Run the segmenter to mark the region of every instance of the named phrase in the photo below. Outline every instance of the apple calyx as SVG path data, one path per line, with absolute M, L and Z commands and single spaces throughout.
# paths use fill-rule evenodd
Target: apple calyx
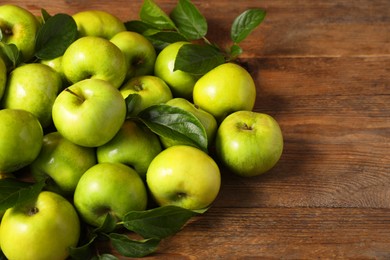
M 179 201 L 185 198 L 186 196 L 187 198 L 187 194 L 183 192 L 177 192 L 175 195 L 175 200 Z
M 3 35 L 8 36 L 14 35 L 13 34 L 12 28 L 8 27 L 4 27 L 6 28 L 0 28 Z
M 68 88 L 67 88 L 64 90 L 70 93 L 76 97 L 77 97 L 77 98 L 80 102 L 81 103 L 82 103 L 86 100 L 81 96 L 79 96 L 79 95 Z
M 135 92 L 136 90 L 138 92 L 143 90 L 144 88 L 143 89 L 143 84 L 141 82 L 137 81 L 134 85 Z
M 145 63 L 145 61 L 144 57 L 136 57 L 138 58 L 134 58 L 131 63 L 132 67 L 137 68 L 143 64 Z
M 39 209 L 38 208 L 34 206 L 35 207 L 31 207 L 28 211 L 28 213 L 27 211 L 28 216 L 32 216 L 38 213 L 39 211 Z

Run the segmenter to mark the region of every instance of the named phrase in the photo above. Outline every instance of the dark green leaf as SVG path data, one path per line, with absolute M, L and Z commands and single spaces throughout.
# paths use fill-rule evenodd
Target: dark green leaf
M 150 30 L 156 30 L 156 28 L 149 24 L 138 20 L 133 20 L 124 23 L 127 30 L 130 31 L 136 32 L 140 34 L 144 34 L 146 32 Z
M 139 16 L 140 14 L 140 19 L 144 22 L 151 25 L 156 28 L 164 30 L 176 30 L 175 24 L 174 23 L 170 18 L 153 0 L 144 0 L 144 2 L 141 8 Z
M 21 53 L 15 44 L 9 44 L 1 42 L 0 43 L 0 57 L 4 59 L 8 65 L 9 63 L 12 68 L 8 68 L 9 70 L 18 66 L 20 63 L 22 59 L 22 55 Z
M 261 9 L 248 9 L 238 16 L 234 21 L 231 28 L 231 38 L 234 43 L 238 43 L 244 40 L 264 19 L 267 12 Z
M 180 108 L 162 104 L 149 107 L 140 112 L 138 116 L 146 126 L 158 135 L 175 140 L 183 144 L 194 146 L 206 152 L 207 152 L 207 136 L 204 127 L 198 119 L 191 113 Z
M 199 212 L 193 211 L 179 207 L 175 206 L 163 206 L 144 211 L 133 211 L 129 212 L 125 215 L 123 220 L 124 224 L 123 224 L 127 229 L 135 232 L 145 238 L 158 238 L 162 239 L 175 234 L 182 229 L 182 228 L 190 218 L 194 216 L 199 214 Z
M 235 44 L 231 46 L 230 53 L 231 58 L 233 59 L 242 54 L 243 51 L 242 51 L 241 47 L 236 44 Z
M 100 232 L 105 233 L 112 232 L 116 227 L 116 223 L 117 225 L 118 220 L 116 217 L 109 213 L 106 216 L 102 225 L 94 230 L 94 233 L 98 233 Z
M 132 113 L 133 112 L 135 107 L 139 104 L 141 98 L 139 94 L 134 93 L 129 95 L 125 98 L 125 100 L 127 107 L 127 118 L 131 117 Z
M 112 244 L 115 249 L 122 255 L 128 257 L 143 257 L 155 252 L 159 244 L 160 240 L 155 238 L 148 239 L 142 240 L 132 240 L 127 236 L 122 234 L 112 233 L 109 236 Z
M 72 259 L 80 260 L 89 259 L 90 259 L 93 253 L 92 248 L 94 242 L 97 237 L 97 235 L 94 235 L 87 243 L 81 246 L 77 247 L 70 247 L 69 249 L 69 253 Z
M 41 27 L 37 34 L 36 45 L 36 57 L 40 59 L 53 59 L 62 55 L 71 43 L 76 40 L 78 31 L 76 23 L 70 15 L 59 13 L 49 18 Z
M 206 35 L 208 27 L 207 22 L 205 18 L 199 11 L 194 4 L 193 4 L 188 0 L 180 0 L 176 6 L 171 13 L 171 18 L 174 22 L 178 29 L 181 34 L 187 38 L 187 40 L 193 40 L 200 39 Z
M 51 17 L 52 17 L 45 9 L 41 9 L 41 13 L 43 21 L 45 22 Z
M 13 178 L 0 179 L 0 211 L 3 211 L 7 209 L 24 203 L 36 198 L 39 194 L 45 185 L 44 181 L 33 183 L 26 182 Z
M 183 36 L 176 32 L 170 31 L 162 31 L 156 33 L 150 34 L 146 34 L 145 37 L 149 39 L 157 50 L 161 50 L 168 45 L 172 43 L 182 41 L 186 41 L 186 40 Z
M 213 46 L 209 45 L 189 44 L 185 44 L 180 48 L 176 58 L 175 63 L 174 70 L 179 70 L 187 72 L 199 76 L 203 75 L 212 69 L 225 62 L 225 58 L 223 54 L 219 50 Z

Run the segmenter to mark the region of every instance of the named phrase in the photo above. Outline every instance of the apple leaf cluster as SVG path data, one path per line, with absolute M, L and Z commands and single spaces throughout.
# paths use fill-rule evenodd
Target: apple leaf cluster
M 145 0 L 141 8 L 139 20 L 125 22 L 127 30 L 135 31 L 144 35 L 154 44 L 157 49 L 162 49 L 171 43 L 179 41 L 188 41 L 203 40 L 204 44 L 195 43 L 182 46 L 179 51 L 175 63 L 174 70 L 179 70 L 198 75 L 202 75 L 227 61 L 234 61 L 243 51 L 239 45 L 251 32 L 259 26 L 266 16 L 266 11 L 262 9 L 258 8 L 249 9 L 240 14 L 232 23 L 230 36 L 232 43 L 231 47 L 226 50 L 209 41 L 206 37 L 208 29 L 207 20 L 190 0 L 179 0 L 177 4 L 169 15 L 163 10 L 152 0 Z

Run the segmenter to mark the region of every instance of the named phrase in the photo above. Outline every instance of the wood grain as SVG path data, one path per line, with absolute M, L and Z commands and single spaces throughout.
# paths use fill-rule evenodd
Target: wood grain
M 266 9 L 267 17 L 261 26 L 241 44 L 244 50 L 241 61 L 254 77 L 257 88 L 255 111 L 269 113 L 277 119 L 283 131 L 285 142 L 284 152 L 278 165 L 265 175 L 250 179 L 237 177 L 223 169 L 223 183 L 221 191 L 213 206 L 208 212 L 192 221 L 178 234 L 163 241 L 156 253 L 147 259 L 324 259 L 390 259 L 390 0 L 334 0 L 330 1 L 290 0 L 261 1 L 257 0 L 227 1 L 218 0 L 210 1 L 192 0 L 209 22 L 208 38 L 222 46 L 230 45 L 229 32 L 231 23 L 236 16 L 248 8 L 257 7 Z M 74 0 L 53 1 L 14 0 L 13 3 L 22 5 L 38 15 L 42 7 L 50 13 L 64 12 L 71 14 L 81 10 L 100 9 L 114 13 L 124 21 L 138 18 L 138 11 L 143 1 L 114 0 L 110 1 Z M 166 11 L 172 10 L 177 2 L 172 0 L 155 0 Z M 102 245 L 102 252 L 112 250 L 109 245 Z

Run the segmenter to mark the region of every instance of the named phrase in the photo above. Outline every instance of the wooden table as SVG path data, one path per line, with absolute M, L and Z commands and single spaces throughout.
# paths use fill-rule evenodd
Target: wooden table
M 268 1 L 250 0 L 230 1 L 216 0 L 212 1 L 192 0 L 209 22 L 209 39 L 223 45 L 229 43 L 229 28 L 234 18 L 249 7 L 259 7 L 267 10 L 267 16 L 261 26 L 242 43 L 244 51 L 242 57 L 256 81 L 258 93 L 255 110 L 268 113 L 277 119 L 284 133 L 285 146 L 282 158 L 275 168 L 263 176 L 247 179 L 236 177 L 224 171 L 221 192 L 211 209 L 201 217 L 197 217 L 175 236 L 164 240 L 157 251 L 149 258 L 192 259 L 220 258 L 225 259 L 247 258 L 326 259 L 344 258 L 363 259 L 390 259 L 390 0 L 334 0 L 324 1 L 302 0 L 278 0 Z M 100 9 L 112 12 L 125 21 L 137 18 L 142 1 L 113 0 L 109 1 L 77 0 L 56 1 L 32 0 L 15 0 L 10 1 L 25 7 L 38 15 L 43 7 L 50 13 L 64 12 L 71 14 L 79 10 Z M 163 9 L 169 12 L 177 2 L 172 0 L 155 0 Z

